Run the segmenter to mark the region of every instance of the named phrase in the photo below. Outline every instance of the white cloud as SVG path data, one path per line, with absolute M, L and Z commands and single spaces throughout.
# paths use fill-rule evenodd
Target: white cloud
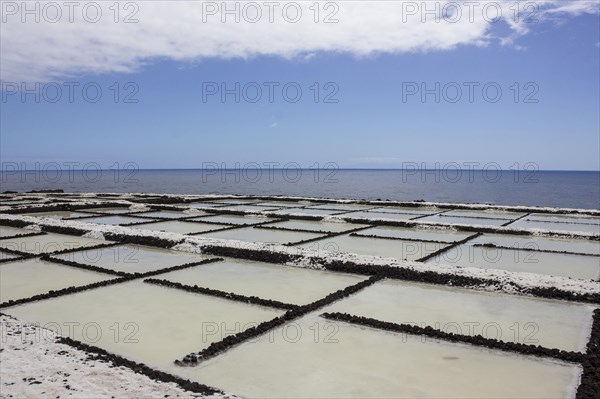
M 118 18 L 119 22 L 114 22 L 113 2 L 96 2 L 102 5 L 102 15 L 97 23 L 87 22 L 83 16 L 84 2 L 73 10 L 73 22 L 69 21 L 68 8 L 58 1 L 63 16 L 55 24 L 47 21 L 55 17 L 55 10 L 43 3 L 28 2 L 39 6 L 40 22 L 36 23 L 32 14 L 23 15 L 21 1 L 2 1 L 0 78 L 6 81 L 45 81 L 66 78 L 82 74 L 125 73 L 134 72 L 157 59 L 192 61 L 207 58 L 247 58 L 265 55 L 308 61 L 322 52 L 348 53 L 359 57 L 382 53 L 397 53 L 448 50 L 464 45 L 484 46 L 499 40 L 506 44 L 527 33 L 536 26 L 513 19 L 514 0 L 502 3 L 502 20 L 511 27 L 510 37 L 494 37 L 492 19 L 495 7 L 488 6 L 495 1 L 481 1 L 471 10 L 463 4 L 457 22 L 427 14 L 421 21 L 425 2 L 432 9 L 437 3 L 438 11 L 457 16 L 448 3 L 463 3 L 459 1 L 443 0 L 432 2 L 400 0 L 362 2 L 355 1 L 321 2 L 318 24 L 314 22 L 313 1 L 293 3 L 284 2 L 270 10 L 261 0 L 257 2 L 263 14 L 256 23 L 247 22 L 255 17 L 255 9 L 243 2 L 237 3 L 240 9 L 240 23 L 233 21 L 234 15 L 225 15 L 227 22 L 220 22 L 224 15 L 219 11 L 213 15 L 214 6 L 220 7 L 223 2 L 175 1 L 133 1 L 128 9 L 121 9 Z M 537 0 L 540 8 L 534 12 L 541 20 L 598 11 L 598 1 Z M 302 15 L 298 23 L 287 22 L 295 16 L 294 4 L 301 4 Z M 137 23 L 124 23 L 123 19 L 134 10 Z M 324 23 L 323 19 L 332 13 L 338 23 Z M 88 19 L 95 18 L 94 7 L 87 6 Z M 20 20 L 24 16 L 28 19 L 24 23 Z M 532 2 L 521 0 L 523 4 Z

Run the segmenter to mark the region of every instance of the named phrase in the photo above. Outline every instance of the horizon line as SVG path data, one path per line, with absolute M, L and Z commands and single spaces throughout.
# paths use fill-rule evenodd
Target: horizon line
M 73 169 L 65 169 L 65 171 L 145 171 L 217 171 L 222 170 L 226 171 L 249 170 L 301 170 L 312 171 L 316 170 L 325 171 L 407 171 L 411 172 L 426 171 L 444 171 L 448 172 L 457 171 L 486 171 L 529 172 L 533 173 L 538 172 L 593 172 L 600 173 L 600 169 L 596 170 L 572 169 L 491 169 L 481 169 L 475 168 L 471 169 L 453 168 L 418 168 L 414 169 L 400 168 L 370 168 L 362 167 L 340 168 L 308 168 L 304 167 L 298 168 L 284 168 L 280 167 L 272 168 L 252 168 L 240 167 L 238 168 L 140 168 L 134 169 L 130 168 L 126 169 L 119 168 L 111 169 L 103 168 Z M 50 173 L 63 170 L 62 169 L 50 168 L 44 169 L 28 169 L 4 170 L 0 169 L 0 173 L 39 172 Z

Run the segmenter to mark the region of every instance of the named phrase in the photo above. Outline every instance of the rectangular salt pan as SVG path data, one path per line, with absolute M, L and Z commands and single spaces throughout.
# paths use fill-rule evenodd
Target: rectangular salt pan
M 289 220 L 281 222 L 267 225 L 269 227 L 289 229 L 313 231 L 316 232 L 328 232 L 337 233 L 351 230 L 367 226 L 366 225 L 345 223 L 334 223 L 317 221 L 295 220 Z
M 202 222 L 206 221 L 209 222 L 226 224 L 235 225 L 241 225 L 263 223 L 276 220 L 276 219 L 253 215 L 247 215 L 243 216 L 237 215 L 218 215 L 191 219 L 193 220 Z
M 510 212 L 506 211 L 506 212 L 494 210 L 452 210 L 441 215 L 446 216 L 460 217 L 471 218 L 480 218 L 507 219 L 509 220 L 518 218 L 525 215 L 525 213 Z
M 255 205 L 273 208 L 286 208 L 290 207 L 295 208 L 293 207 L 298 207 L 299 204 L 296 202 L 286 202 L 280 201 L 282 202 L 274 201 L 271 201 L 267 202 L 260 202 L 255 204 Z
M 171 367 L 174 360 L 207 347 L 213 342 L 219 341 L 229 335 L 281 315 L 282 311 L 154 285 L 136 281 L 95 289 L 75 294 L 22 305 L 7 309 L 6 313 L 30 323 L 39 323 L 43 327 L 69 335 L 69 325 L 74 326 L 71 331 L 71 338 L 96 346 L 131 360 L 164 370 Z
M 279 215 L 299 215 L 320 216 L 326 216 L 336 214 L 342 212 L 338 210 L 330 210 L 306 208 L 288 208 L 279 210 L 272 213 Z
M 102 208 L 91 208 L 85 209 L 85 211 L 112 214 L 121 214 L 135 212 L 137 211 L 129 208 L 109 207 L 106 207 Z
M 463 245 L 450 249 L 446 252 L 429 259 L 426 263 L 437 263 L 441 265 L 451 265 L 463 267 L 472 267 L 488 269 L 498 269 L 513 272 L 526 272 L 553 276 L 568 277 L 577 279 L 598 280 L 600 273 L 600 263 L 597 257 L 591 256 L 549 253 L 497 248 L 490 248 L 467 245 Z
M 160 275 L 155 277 L 187 285 L 194 285 L 249 296 L 254 296 L 264 299 L 269 299 L 291 304 L 303 305 L 313 302 L 345 287 L 356 284 L 365 278 L 360 276 L 299 268 L 258 262 L 227 260 Z
M 227 206 L 219 209 L 232 211 L 255 212 L 260 212 L 276 210 L 278 208 L 272 208 L 260 206 L 250 205 L 230 205 L 232 206 Z
M 26 234 L 30 234 L 34 232 L 35 231 L 20 228 L 5 226 L 0 225 L 0 238 Z
M 249 204 L 253 204 L 258 202 L 258 200 L 254 199 L 237 199 L 233 198 L 235 199 L 228 199 L 210 200 L 211 202 L 216 203 L 223 204 L 236 205 Z
M 387 213 L 376 212 L 368 211 L 360 211 L 356 212 L 350 212 L 339 216 L 343 218 L 366 219 L 378 219 L 406 221 L 419 216 L 415 214 Z
M 73 211 L 52 211 L 48 212 L 37 212 L 21 214 L 25 216 L 40 217 L 46 217 L 54 219 L 66 219 L 71 218 L 88 216 L 92 216 L 92 214 L 83 212 Z
M 360 231 L 356 234 L 367 235 L 372 235 L 381 237 L 398 238 L 405 239 L 438 241 L 450 243 L 462 240 L 473 234 L 474 233 L 460 232 L 449 229 L 417 228 L 419 227 L 409 228 L 386 226 L 378 226 L 372 228 Z
M 592 305 L 477 291 L 459 288 L 386 280 L 369 287 L 354 295 L 327 308 L 327 312 L 340 312 L 400 324 L 410 324 L 422 327 L 429 326 L 443 331 L 465 335 L 480 335 L 484 337 L 509 342 L 536 345 L 570 351 L 585 352 L 591 330 L 594 307 Z
M 115 216 L 104 216 L 88 218 L 80 219 L 76 221 L 81 222 L 98 224 L 113 225 L 125 225 L 135 223 L 141 223 L 151 221 L 151 219 L 136 218 L 127 216 L 113 215 Z
M 80 269 L 44 261 L 37 259 L 29 259 L 25 260 L 6 263 L 0 266 L 0 302 L 27 298 L 39 294 L 45 294 L 52 290 L 57 290 L 74 286 L 82 286 L 114 278 L 114 276 Z
M 430 242 L 410 241 L 392 241 L 384 239 L 369 238 L 343 235 L 345 236 L 340 236 L 325 238 L 321 240 L 300 245 L 299 247 L 312 250 L 317 251 L 320 256 L 325 256 L 331 253 L 335 254 L 344 253 L 355 253 L 353 254 L 396 258 L 402 260 L 415 261 L 441 249 L 448 245 Z
M 458 225 L 488 226 L 501 226 L 509 222 L 513 219 L 505 219 L 491 218 L 487 219 L 479 218 L 459 217 L 449 216 L 444 216 L 444 214 L 436 215 L 428 216 L 419 219 L 419 222 L 432 222 L 451 225 L 455 224 Z
M 0 206 L 6 206 L 25 205 L 34 204 L 38 202 L 39 201 L 25 200 L 16 200 L 12 201 L 2 201 L 0 202 Z
M 121 245 L 112 247 L 79 251 L 55 256 L 57 258 L 84 264 L 127 273 L 142 273 L 159 270 L 171 267 L 185 264 L 199 262 L 208 258 L 202 255 L 170 250 L 134 245 Z
M 136 229 L 169 232 L 181 234 L 195 234 L 217 230 L 225 228 L 230 226 L 224 225 L 207 224 L 199 223 L 194 223 L 182 221 L 165 221 L 161 222 L 152 223 L 137 225 L 130 228 Z
M 600 218 L 591 216 L 583 215 L 568 215 L 546 214 L 533 214 L 526 217 L 526 219 L 534 221 L 547 222 L 570 223 L 593 224 L 600 225 Z
M 563 251 L 580 253 L 596 255 L 600 255 L 600 241 L 580 239 L 568 239 L 551 237 L 535 236 L 502 235 L 498 234 L 485 234 L 469 242 L 471 244 L 493 244 L 497 246 L 508 247 L 519 249 L 548 250 L 553 251 Z
M 194 215 L 187 214 L 183 212 L 173 211 L 158 211 L 156 212 L 149 212 L 141 213 L 137 216 L 148 218 L 171 219 L 175 219 L 189 217 Z
M 384 213 L 399 213 L 414 214 L 415 216 L 422 215 L 428 215 L 440 212 L 442 211 L 442 209 L 430 207 L 379 207 L 369 210 L 373 212 Z
M 324 209 L 344 211 L 351 211 L 364 210 L 374 208 L 374 206 L 349 203 L 330 203 L 326 204 L 322 204 L 309 206 L 308 208 L 313 209 Z
M 527 218 L 523 218 L 507 226 L 510 228 L 514 228 L 530 230 L 544 230 L 560 232 L 575 233 L 592 233 L 600 235 L 600 225 L 592 224 L 559 223 L 533 220 Z
M 423 343 L 418 339 L 405 339 L 404 335 L 371 329 L 339 322 L 331 323 L 312 314 L 290 323 L 250 343 L 245 343 L 197 367 L 171 369 L 175 374 L 250 398 L 496 398 L 561 398 L 573 396 L 581 373 L 581 366 L 534 357 L 528 357 L 472 346 L 441 341 Z
M 199 208 L 203 209 L 208 208 L 213 208 L 222 207 L 225 205 L 223 204 L 208 203 L 202 202 L 198 202 L 200 203 L 190 203 L 186 205 L 193 208 Z
M 98 240 L 83 237 L 51 233 L 45 234 L 31 237 L 13 238 L 0 240 L 0 248 L 4 248 L 33 254 L 41 254 L 92 246 L 109 243 L 108 241 Z
M 322 234 L 303 232 L 263 229 L 251 227 L 239 227 L 241 228 L 215 232 L 209 232 L 200 236 L 227 240 L 235 240 L 254 243 L 285 244 L 295 243 L 306 240 L 320 237 Z

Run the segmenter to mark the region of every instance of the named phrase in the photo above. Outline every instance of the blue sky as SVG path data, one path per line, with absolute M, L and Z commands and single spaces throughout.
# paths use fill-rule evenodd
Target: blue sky
M 96 162 L 105 167 L 134 161 L 140 168 L 199 168 L 205 162 L 218 162 L 234 167 L 235 163 L 296 162 L 305 168 L 334 161 L 339 167 L 396 168 L 407 162 L 445 163 L 494 162 L 506 169 L 516 164 L 536 163 L 540 169 L 569 170 L 600 170 L 599 74 L 600 30 L 598 15 L 586 13 L 535 24 L 509 44 L 492 39 L 484 45 L 466 43 L 437 50 L 385 51 L 364 55 L 335 50 L 311 52 L 307 57 L 283 57 L 278 54 L 253 54 L 245 58 L 201 57 L 180 60 L 175 57 L 146 57 L 129 71 L 99 71 L 92 68 L 73 69 L 45 81 L 88 83 L 93 82 L 103 89 L 103 96 L 96 104 L 84 100 L 77 88 L 72 104 L 64 97 L 56 103 L 35 102 L 31 94 L 23 101 L 19 93 L 8 95 L 3 85 L 0 149 L 1 162 Z M 203 100 L 203 86 L 209 82 L 243 86 L 251 82 L 278 82 L 273 102 L 268 102 L 266 88 L 256 104 L 242 99 L 238 104 L 230 94 L 223 103 L 218 94 Z M 437 81 L 441 87 L 455 81 L 462 89 L 463 99 L 453 103 L 442 97 L 437 104 L 432 93 L 422 101 L 418 93 L 403 99 L 403 90 L 422 85 L 434 88 Z M 280 87 L 291 82 L 303 89 L 303 96 L 296 104 L 284 100 Z M 485 100 L 481 88 L 487 84 L 502 88 L 502 96 L 496 104 Z M 494 25 L 487 33 L 499 38 L 510 36 L 510 28 L 503 22 Z M 123 103 L 129 81 L 137 87 L 136 103 Z M 26 82 L 31 86 L 44 80 L 5 76 L 3 82 Z M 467 101 L 468 89 L 464 82 L 476 82 L 473 101 Z M 116 82 L 120 88 L 120 99 L 115 103 L 110 87 Z M 335 104 L 322 101 L 336 87 Z M 313 100 L 315 81 L 321 90 L 318 103 Z M 520 89 L 517 103 L 514 98 L 516 86 Z M 537 103 L 525 102 L 528 93 Z

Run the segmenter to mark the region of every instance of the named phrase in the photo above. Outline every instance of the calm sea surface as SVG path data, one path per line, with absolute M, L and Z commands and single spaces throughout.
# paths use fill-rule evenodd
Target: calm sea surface
M 566 207 L 600 209 L 600 172 L 555 171 L 467 170 L 371 170 L 255 169 L 203 170 L 59 170 L 51 168 L 47 170 L 18 171 L 5 169 L 0 175 L 1 191 L 25 191 L 47 189 L 62 189 L 66 192 L 121 192 L 195 194 L 281 195 L 359 199 L 422 200 L 430 201 Z

